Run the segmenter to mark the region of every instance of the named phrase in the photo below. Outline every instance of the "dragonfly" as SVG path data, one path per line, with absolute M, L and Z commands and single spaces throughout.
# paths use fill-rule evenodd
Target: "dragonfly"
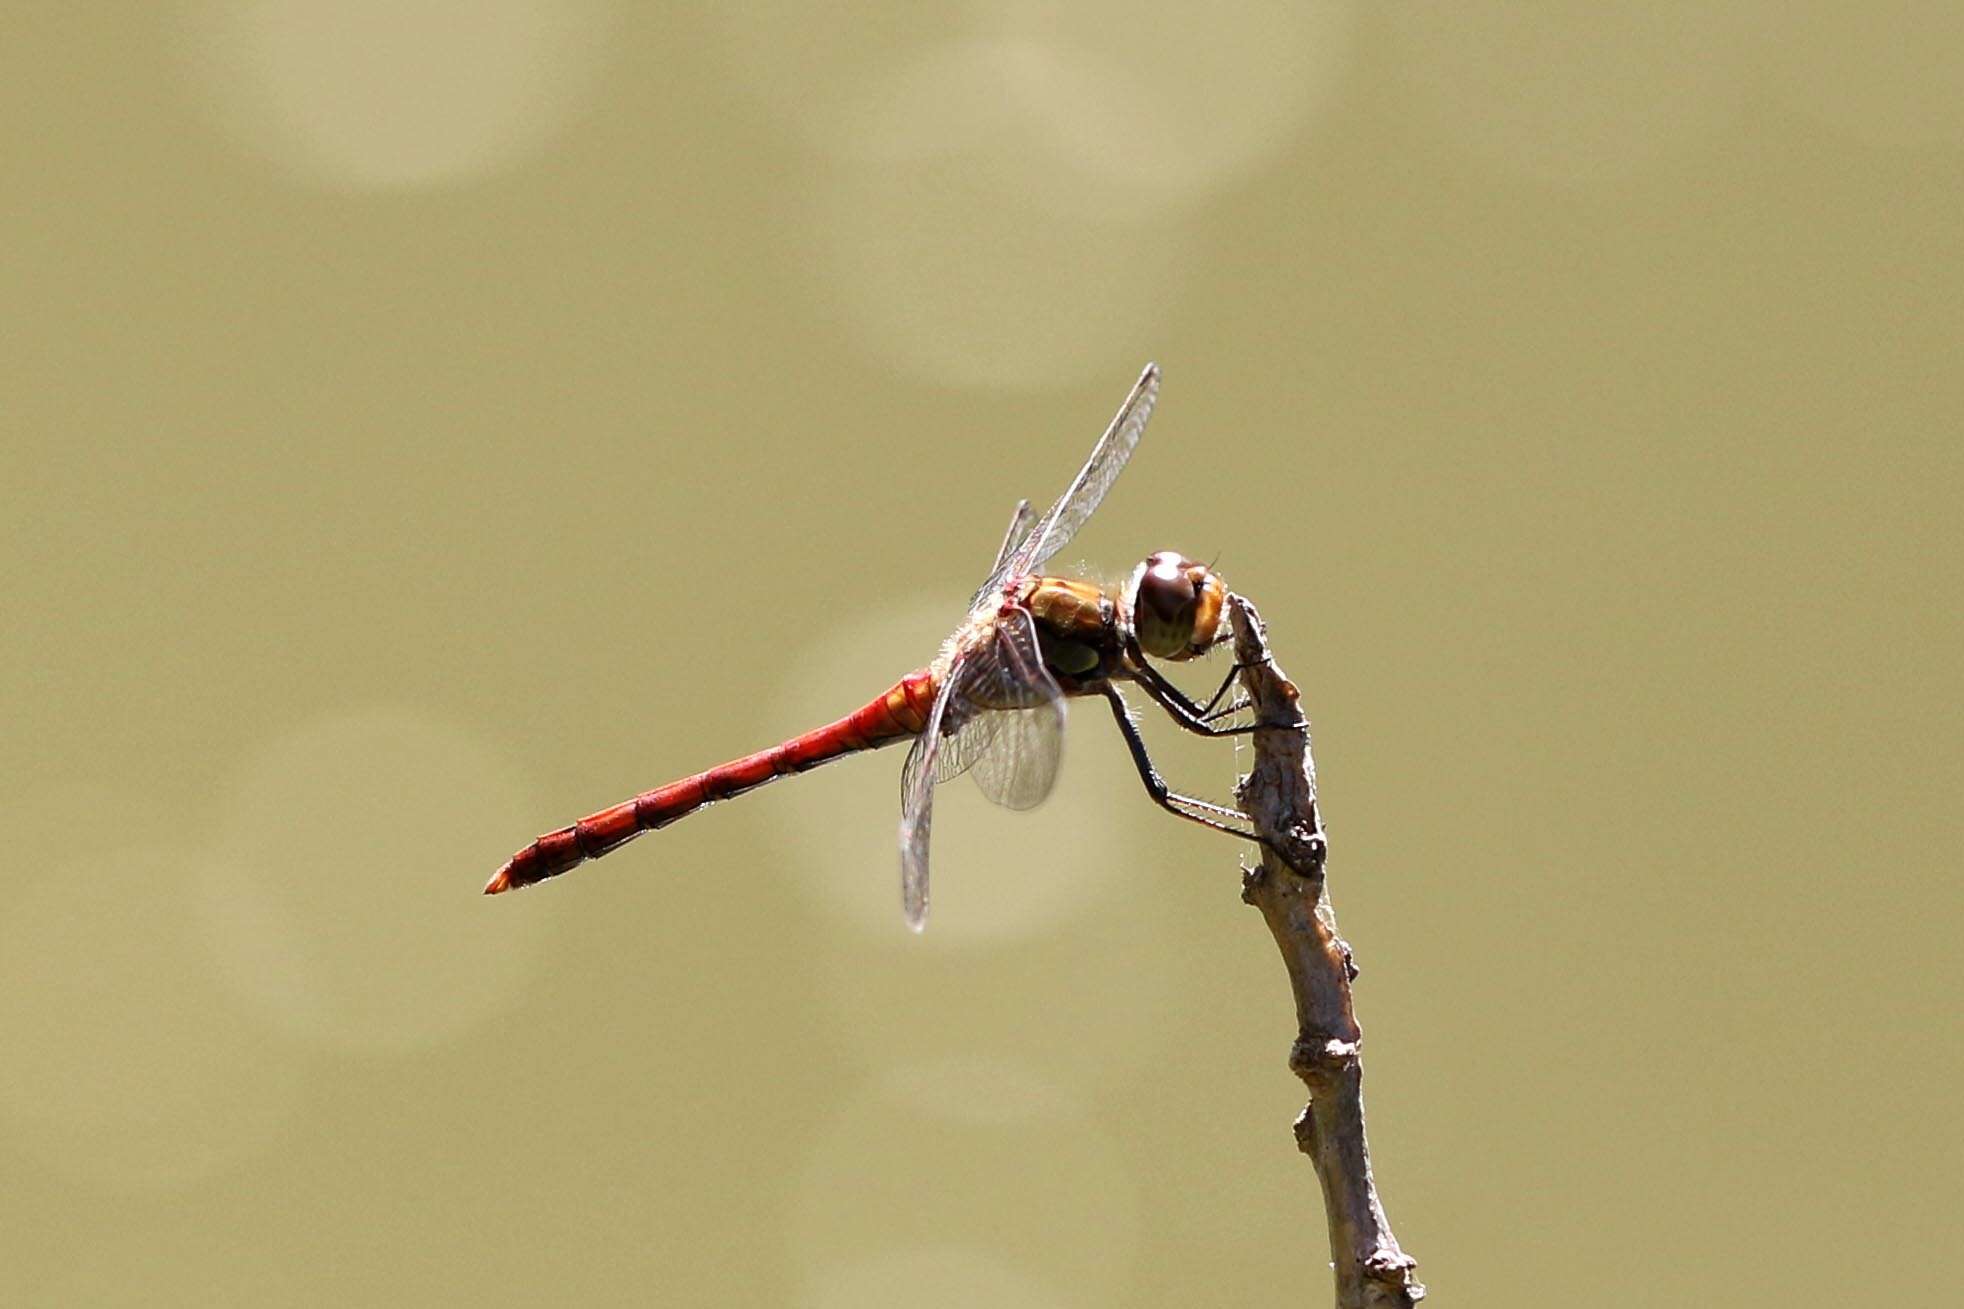
M 1119 686 L 1134 686 L 1186 730 L 1209 738 L 1251 733 L 1257 725 L 1233 722 L 1248 701 L 1227 695 L 1241 666 L 1231 667 L 1210 699 L 1197 702 L 1168 680 L 1151 661 L 1181 662 L 1201 657 L 1232 636 L 1225 614 L 1231 594 L 1214 568 L 1174 551 L 1153 552 L 1116 587 L 1042 571 L 1092 516 L 1134 453 L 1159 395 L 1160 369 L 1148 363 L 1074 480 L 1042 515 L 1018 503 L 987 578 L 973 594 L 968 614 L 928 665 L 909 673 L 856 711 L 825 726 L 643 793 L 536 839 L 500 867 L 483 890 L 494 895 L 551 879 L 710 805 L 831 761 L 911 740 L 902 770 L 899 842 L 903 911 L 915 932 L 924 929 L 929 907 L 929 849 L 935 787 L 967 773 L 991 801 L 1016 811 L 1032 808 L 1048 797 L 1057 778 L 1069 699 L 1098 697 L 1106 701 L 1150 798 L 1174 815 L 1242 839 L 1261 841 L 1242 812 L 1171 790 L 1154 764 Z

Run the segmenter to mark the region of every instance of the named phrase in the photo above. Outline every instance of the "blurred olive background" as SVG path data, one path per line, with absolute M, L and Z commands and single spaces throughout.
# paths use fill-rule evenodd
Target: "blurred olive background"
M 893 848 L 898 751 L 850 762 L 716 809 L 539 891 L 486 901 L 482 879 L 537 831 L 846 711 L 931 654 L 986 565 L 1014 499 L 1056 494 L 1148 357 L 1167 371 L 1149 439 L 1073 554 L 1115 576 L 1156 547 L 1209 557 L 1258 604 L 1315 720 L 1341 922 L 1358 952 L 1375 1163 L 1394 1224 L 1440 1304 L 1832 1304 L 1919 1297 L 1958 1278 L 1958 617 L 1964 32 L 1953 6 L 731 6 L 692 11 L 597 0 L 10 6 L 0 56 L 0 334 L 7 898 L 0 935 L 0 1302 L 63 1304 L 627 1303 L 1060 1306 L 1324 1303 L 1327 1255 L 1315 1178 L 1292 1147 L 1291 1009 L 1272 942 L 1238 896 L 1235 845 L 1155 811 L 1098 706 L 1080 706 L 1058 795 L 1026 816 L 950 787 L 937 824 L 937 917 L 921 939 L 901 926 Z M 1224 797 L 1236 751 L 1147 724 L 1176 782 Z

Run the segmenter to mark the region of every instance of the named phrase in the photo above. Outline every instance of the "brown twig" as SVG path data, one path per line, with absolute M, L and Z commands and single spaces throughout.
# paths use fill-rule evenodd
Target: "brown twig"
M 1261 866 L 1244 869 L 1243 899 L 1261 911 L 1283 956 L 1294 994 L 1299 1028 L 1288 1062 L 1308 1087 L 1310 1100 L 1295 1123 L 1296 1144 L 1312 1161 L 1323 1188 L 1338 1309 L 1409 1309 L 1426 1293 L 1415 1277 L 1416 1261 L 1398 1247 L 1376 1191 L 1368 1155 L 1362 1098 L 1361 1033 L 1353 1008 L 1350 984 L 1356 973 L 1349 947 L 1340 937 L 1324 880 L 1327 847 L 1319 812 L 1307 721 L 1300 710 L 1298 690 L 1272 661 L 1260 616 L 1244 598 L 1230 595 L 1229 605 L 1242 681 L 1256 716 L 1254 768 L 1237 786 L 1237 798 L 1264 839 Z

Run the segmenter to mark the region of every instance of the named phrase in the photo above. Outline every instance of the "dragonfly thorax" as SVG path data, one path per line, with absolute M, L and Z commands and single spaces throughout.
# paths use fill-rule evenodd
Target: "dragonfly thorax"
M 1142 651 L 1151 656 L 1180 661 L 1203 654 L 1226 635 L 1222 620 L 1226 591 L 1224 581 L 1209 567 L 1175 552 L 1153 553 L 1135 569 L 1123 592 L 1123 612 Z

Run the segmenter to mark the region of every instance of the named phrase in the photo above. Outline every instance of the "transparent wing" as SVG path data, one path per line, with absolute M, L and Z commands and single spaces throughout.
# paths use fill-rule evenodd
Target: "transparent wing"
M 1021 609 L 1012 609 L 999 616 L 989 642 L 970 656 L 960 695 L 982 711 L 961 730 L 964 737 L 975 731 L 987 733 L 983 748 L 974 751 L 968 765 L 981 791 L 995 803 L 1017 810 L 1032 808 L 1047 798 L 1057 778 L 1065 720 L 1065 703 L 1061 690 L 1043 665 L 1033 617 Z
M 938 692 L 920 736 L 915 741 L 904 763 L 901 778 L 902 806 L 899 833 L 902 879 L 903 907 L 908 925 L 916 932 L 923 931 L 928 911 L 929 853 L 933 793 L 947 712 L 961 677 L 963 661 L 957 659 Z
M 970 598 L 971 609 L 1000 586 L 1008 571 L 1007 566 L 1014 553 L 1027 542 L 1030 532 L 1037 520 L 1028 500 L 1022 500 L 1015 509 L 989 576 Z
M 999 568 L 1026 539 L 1036 518 L 1029 502 L 1026 498 L 1020 501 L 1013 513 L 1000 548 L 991 569 Z
M 992 734 L 991 747 L 976 760 L 971 775 L 985 796 L 995 803 L 1014 810 L 1032 809 L 1048 797 L 1058 776 L 1065 711 L 1062 700 L 1019 710 L 993 712 L 985 716 L 1001 722 Z
M 917 931 L 924 929 L 929 900 L 929 852 L 934 786 L 972 769 L 984 793 L 1000 804 L 1019 809 L 1033 807 L 1050 793 L 1057 773 L 1065 714 L 1062 692 L 1042 662 L 1035 621 L 1027 611 L 1010 606 L 991 623 L 986 637 L 956 657 L 939 689 L 921 733 L 912 745 L 901 774 L 902 811 L 899 829 L 903 900 L 907 921 Z
M 1024 543 L 1003 565 L 1003 576 L 1033 571 L 1062 549 L 1090 517 L 1125 466 L 1138 443 L 1154 406 L 1161 378 L 1157 364 L 1148 364 L 1073 482 L 1041 518 Z
M 943 726 L 944 740 L 936 760 L 935 779 L 937 784 L 943 784 L 971 770 L 994 746 L 996 737 L 1003 725 L 1004 715 L 991 712 L 979 712 L 961 702 L 959 698 L 951 707 Z M 958 712 L 967 713 L 965 720 L 955 724 Z

